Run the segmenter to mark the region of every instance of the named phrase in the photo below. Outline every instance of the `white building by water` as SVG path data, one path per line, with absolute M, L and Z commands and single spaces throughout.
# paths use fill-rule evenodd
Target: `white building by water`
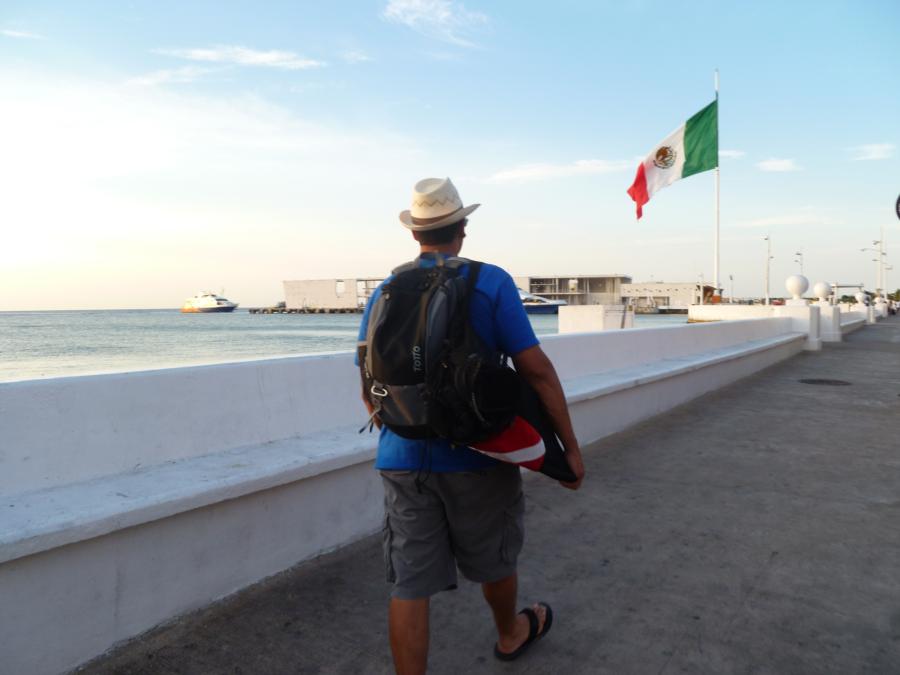
M 518 276 L 512 277 L 519 289 L 553 300 L 563 300 L 572 305 L 584 305 L 621 304 L 621 288 L 632 279 L 626 275 L 614 274 L 610 275 L 530 276 Z M 294 280 L 283 281 L 286 309 L 350 309 L 363 307 L 374 290 L 381 282 L 383 278 L 348 278 L 346 279 Z
M 564 300 L 570 305 L 612 305 L 621 303 L 621 287 L 632 280 L 630 276 L 618 274 L 606 275 L 533 276 L 517 276 L 513 277 L 518 288 L 536 295 L 553 300 Z
M 383 279 L 379 278 L 350 278 L 346 279 L 294 280 L 283 281 L 286 309 L 357 309 L 363 307 L 368 299 Z
M 552 300 L 563 300 L 570 305 L 611 305 L 630 304 L 638 310 L 650 310 L 686 312 L 689 306 L 700 303 L 700 282 L 672 282 L 656 281 L 632 283 L 630 276 L 619 274 L 605 275 L 529 276 L 513 276 L 514 281 L 521 290 Z M 283 282 L 287 309 L 354 309 L 363 307 L 374 290 L 384 279 L 383 278 L 363 278 L 300 280 L 287 280 Z M 714 290 L 711 285 L 704 285 L 704 303 L 709 303 Z
M 701 284 L 697 282 L 675 282 L 651 281 L 649 282 L 623 283 L 621 287 L 621 298 L 619 302 L 632 305 L 638 310 L 652 310 L 686 312 L 691 305 L 700 304 L 700 290 Z M 704 303 L 710 302 L 714 290 L 712 286 L 705 285 Z

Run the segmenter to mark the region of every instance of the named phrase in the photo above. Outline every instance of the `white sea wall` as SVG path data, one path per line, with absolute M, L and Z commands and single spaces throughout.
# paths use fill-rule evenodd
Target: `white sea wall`
M 0 494 L 26 491 L 114 474 L 171 461 L 308 434 L 365 419 L 359 395 L 359 381 L 351 353 L 339 353 L 112 374 L 35 380 L 0 384 L 0 426 L 3 430 L 0 453 Z
M 775 315 L 775 305 L 748 305 L 722 303 L 718 304 L 692 305 L 688 308 L 688 316 L 690 321 L 702 322 L 709 321 L 724 321 L 771 317 Z
M 697 305 L 689 307 L 689 321 L 696 322 L 730 321 L 768 317 L 787 318 L 791 320 L 794 331 L 807 333 L 805 348 L 813 352 L 822 348 L 821 314 L 819 305 L 811 305 L 804 299 L 788 300 L 784 305 L 735 305 L 725 304 Z M 833 341 L 841 336 L 835 334 L 828 334 Z
M 0 454 L 0 494 L 23 492 L 135 470 L 172 461 L 294 437 L 363 422 L 366 416 L 360 398 L 359 377 L 350 352 L 112 374 L 56 378 L 0 384 L 0 428 L 4 429 Z M 543 345 L 564 380 L 581 374 L 606 371 L 714 349 L 787 331 L 789 325 L 774 319 L 767 322 L 738 322 L 708 326 L 699 324 L 543 337 Z
M 672 325 L 601 332 L 546 336 L 542 337 L 542 345 L 563 381 L 589 373 L 604 372 L 707 352 L 756 340 L 773 337 L 791 332 L 792 326 L 788 318 L 768 318 L 762 321 L 748 320 L 726 322 Z
M 365 418 L 352 353 L 342 353 L 109 375 L 61 378 L 0 384 L 0 497 L 0 673 L 52 674 L 67 671 L 119 642 L 312 557 L 375 532 L 381 521 L 381 489 L 372 461 L 378 436 L 355 433 Z M 788 317 L 545 337 L 543 343 L 563 382 L 577 434 L 584 445 L 799 353 L 807 338 Z

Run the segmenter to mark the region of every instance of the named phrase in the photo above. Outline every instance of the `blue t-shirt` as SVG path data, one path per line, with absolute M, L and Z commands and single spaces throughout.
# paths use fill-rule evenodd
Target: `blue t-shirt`
M 473 328 L 489 349 L 513 356 L 539 343 L 526 313 L 512 277 L 500 267 L 483 263 L 476 284 L 475 293 L 470 302 L 470 313 Z M 417 470 L 421 468 L 435 472 L 471 471 L 493 466 L 498 461 L 470 449 L 451 446 L 449 442 L 440 439 L 426 440 L 411 440 L 399 436 L 383 426 L 380 435 L 376 464 L 376 470 Z M 360 328 L 359 341 L 365 341 L 370 309 L 385 283 L 391 280 L 389 276 L 373 293 L 366 307 Z M 423 268 L 436 265 L 436 254 L 424 253 L 419 260 Z M 468 276 L 469 266 L 465 265 L 460 269 L 463 276 Z

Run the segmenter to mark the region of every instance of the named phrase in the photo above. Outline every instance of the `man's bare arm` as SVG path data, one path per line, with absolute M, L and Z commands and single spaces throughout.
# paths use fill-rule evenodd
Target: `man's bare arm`
M 568 462 L 577 479 L 574 483 L 560 482 L 564 486 L 573 490 L 579 488 L 585 474 L 579 445 L 573 430 L 563 390 L 554 366 L 538 344 L 519 353 L 512 359 L 516 369 L 537 393 L 551 419 L 555 430 L 565 449 Z

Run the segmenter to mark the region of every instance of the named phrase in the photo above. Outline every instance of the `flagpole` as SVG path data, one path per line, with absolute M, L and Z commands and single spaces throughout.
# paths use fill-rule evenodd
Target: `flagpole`
M 719 266 L 720 268 L 720 177 L 718 149 L 718 119 L 719 111 L 717 105 L 716 116 L 717 125 L 716 134 L 716 143 L 717 151 L 715 175 L 715 241 L 714 264 L 714 281 L 716 292 L 721 298 Z M 715 98 L 718 105 L 719 98 L 719 71 L 715 68 Z

